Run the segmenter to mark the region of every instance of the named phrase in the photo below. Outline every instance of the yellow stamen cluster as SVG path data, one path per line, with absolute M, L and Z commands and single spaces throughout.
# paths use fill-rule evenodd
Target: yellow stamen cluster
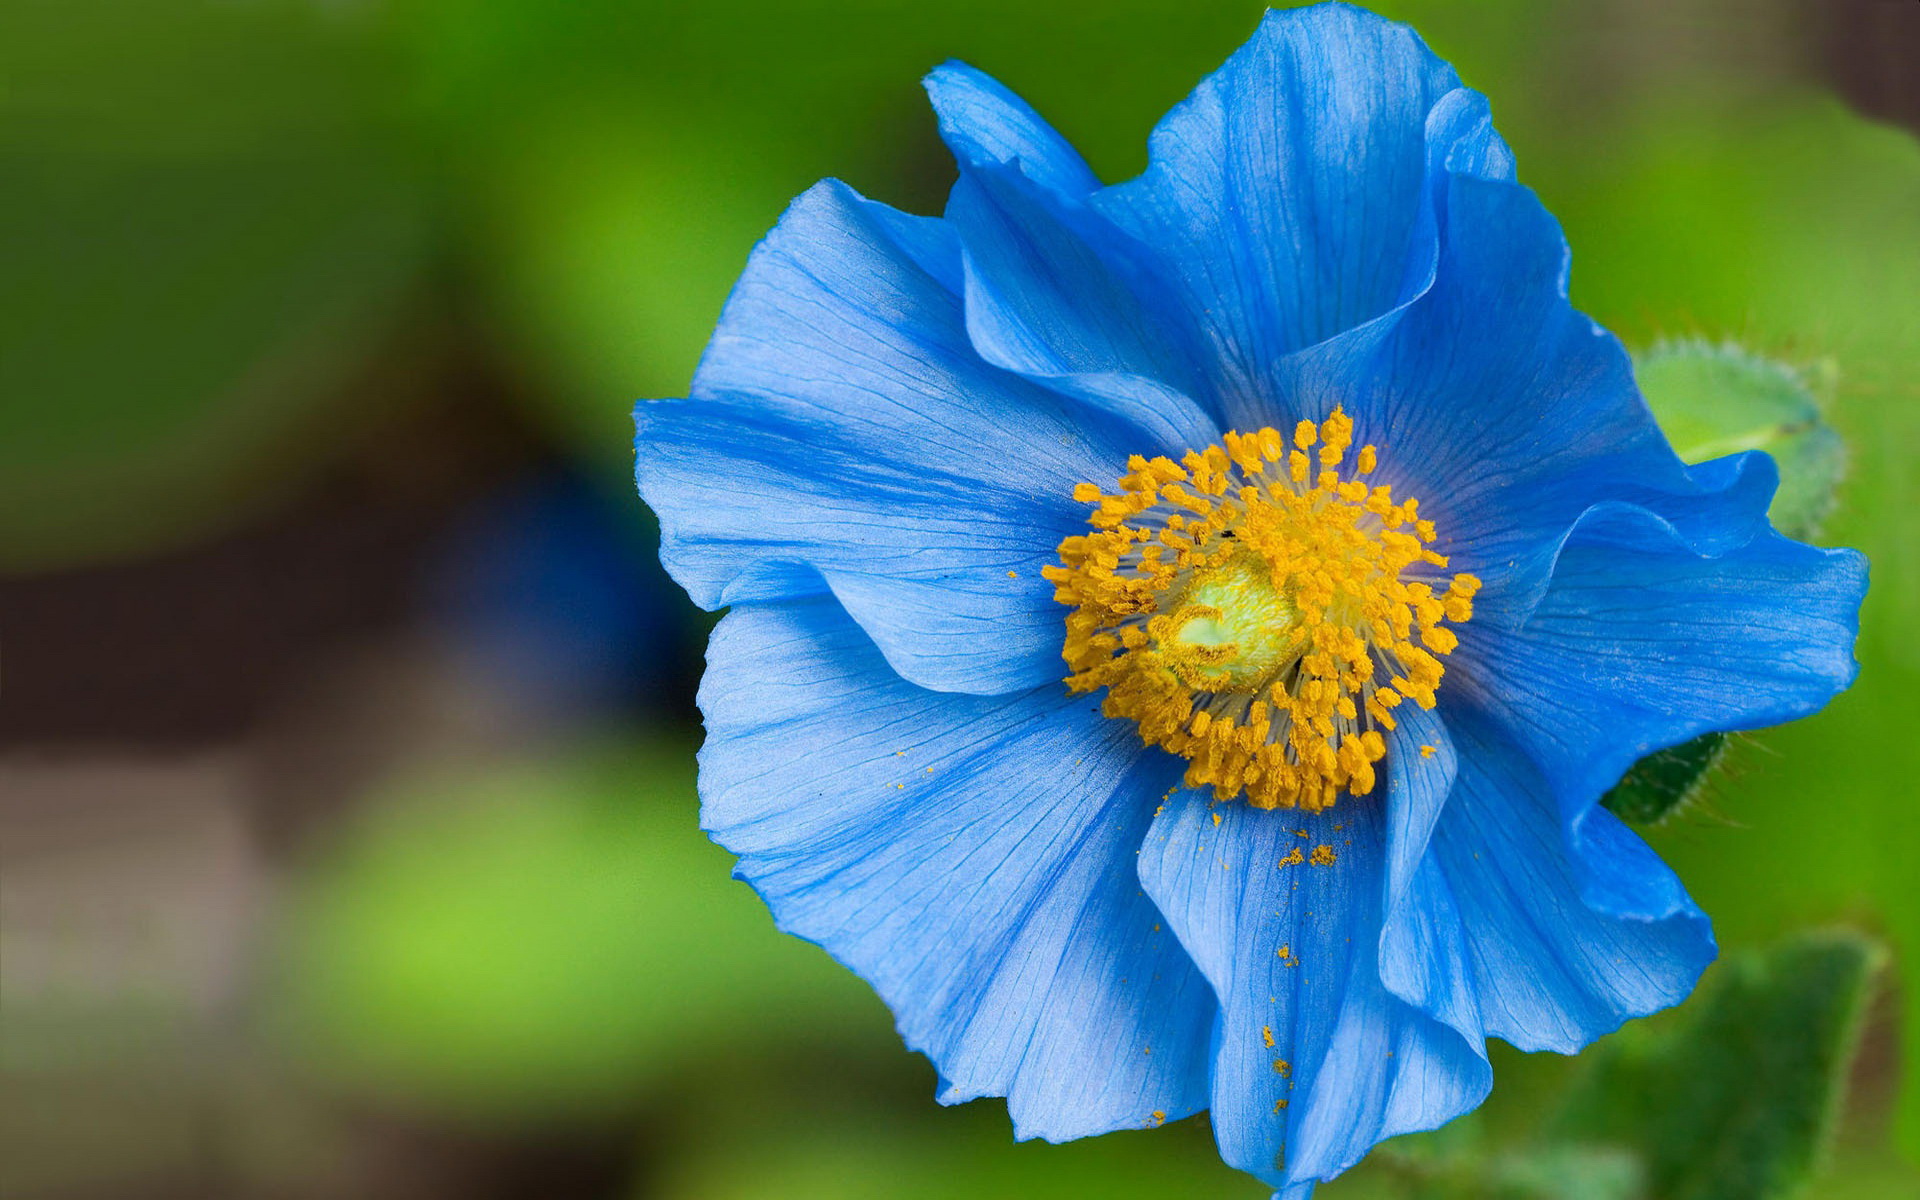
M 1238 434 L 1182 459 L 1132 457 L 1114 495 L 1089 482 L 1075 487 L 1074 498 L 1094 505 L 1090 533 L 1067 537 L 1060 546 L 1061 564 L 1044 569 L 1059 602 L 1071 606 L 1064 649 L 1072 691 L 1107 689 L 1103 712 L 1136 721 L 1142 740 L 1188 758 L 1187 786 L 1211 785 L 1220 801 L 1244 795 L 1258 808 L 1325 809 L 1344 791 L 1357 796 L 1373 791 L 1395 707 L 1408 698 L 1429 709 L 1457 636 L 1441 624 L 1469 621 L 1480 581 L 1469 574 L 1443 575 L 1449 560 L 1429 548 L 1437 533 L 1413 499 L 1394 500 L 1389 486 L 1364 481 L 1379 465 L 1376 446 L 1365 445 L 1348 460 L 1353 423 L 1338 407 L 1322 424 L 1301 420 L 1290 441 L 1273 428 Z

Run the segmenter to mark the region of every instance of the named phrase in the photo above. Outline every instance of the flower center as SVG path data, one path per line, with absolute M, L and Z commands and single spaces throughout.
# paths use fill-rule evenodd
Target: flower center
M 1133 456 L 1113 495 L 1090 483 L 1076 486 L 1075 498 L 1095 505 L 1088 534 L 1069 536 L 1059 546 L 1061 564 L 1044 569 L 1061 603 L 1071 606 L 1063 652 L 1075 693 L 1105 688 L 1104 714 L 1136 721 L 1142 740 L 1188 758 L 1187 786 L 1211 785 L 1222 801 L 1243 795 L 1257 807 L 1325 809 L 1344 791 L 1357 796 L 1372 792 L 1395 709 L 1406 697 L 1429 709 L 1457 636 L 1441 624 L 1469 621 L 1480 580 L 1469 574 L 1443 575 L 1449 560 L 1427 548 L 1437 535 L 1412 498 L 1396 501 L 1389 487 L 1363 481 L 1378 465 L 1376 446 L 1362 446 L 1342 475 L 1354 424 L 1338 407 L 1322 424 L 1301 420 L 1290 443 L 1271 427 L 1171 459 Z

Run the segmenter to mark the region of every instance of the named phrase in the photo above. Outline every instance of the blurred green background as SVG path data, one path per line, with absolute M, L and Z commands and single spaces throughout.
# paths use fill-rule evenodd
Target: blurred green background
M 733 277 L 789 198 L 826 174 L 909 210 L 937 213 L 952 176 L 917 79 L 948 56 L 987 68 L 1049 115 L 1110 181 L 1139 170 L 1150 124 L 1252 31 L 1257 3 L 820 0 L 7 0 L 0 10 L 0 630 L 0 926 L 5 1194 L 53 1197 L 1259 1197 L 1260 1187 L 1217 1165 L 1203 1119 L 1061 1147 L 1012 1144 L 999 1102 L 938 1109 L 931 1068 L 900 1048 L 880 1003 L 816 949 L 784 938 L 696 827 L 693 690 L 706 623 L 662 577 L 628 475 L 631 401 L 682 392 Z M 1920 4 L 1890 0 L 1385 0 L 1479 89 L 1575 248 L 1575 300 L 1638 348 L 1678 335 L 1733 339 L 1833 380 L 1829 416 L 1851 446 L 1851 474 L 1823 540 L 1863 548 L 1874 562 L 1855 689 L 1814 720 L 1742 739 L 1707 800 L 1653 835 L 1735 947 L 1808 923 L 1847 921 L 1885 936 L 1895 964 L 1875 1006 L 1823 1197 L 1898 1197 L 1920 1189 L 1920 1053 L 1900 1053 L 1920 1029 L 1920 736 L 1920 144 Z M 1569 1064 L 1503 1053 L 1487 1126 L 1520 1130 Z M 1386 1169 L 1373 1164 L 1325 1190 L 1331 1198 L 1381 1195 Z

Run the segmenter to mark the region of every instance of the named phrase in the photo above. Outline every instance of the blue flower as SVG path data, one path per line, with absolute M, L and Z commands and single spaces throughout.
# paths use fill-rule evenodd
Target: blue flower
M 788 931 L 816 942 L 872 983 L 940 1073 L 942 1102 L 1005 1095 L 1018 1136 L 1062 1140 L 1210 1111 L 1223 1157 L 1294 1197 L 1348 1168 L 1384 1137 L 1435 1127 L 1479 1104 L 1491 1086 L 1485 1039 L 1564 1053 L 1686 996 L 1716 951 L 1709 925 L 1670 870 L 1597 800 L 1637 757 L 1708 731 L 1769 726 L 1814 711 L 1851 680 L 1863 560 L 1780 538 L 1765 520 L 1776 471 L 1760 453 L 1683 466 L 1648 415 L 1619 344 L 1567 303 L 1567 246 L 1490 124 L 1487 104 L 1404 27 L 1331 3 L 1268 15 L 1251 41 L 1159 124 L 1144 175 L 1104 187 L 1060 135 L 992 79 L 952 63 L 927 82 L 960 175 L 942 219 L 908 216 L 826 181 L 799 198 L 749 261 L 686 398 L 638 406 L 638 480 L 663 525 L 663 561 L 702 607 L 731 609 L 714 634 L 703 687 L 702 820 Z

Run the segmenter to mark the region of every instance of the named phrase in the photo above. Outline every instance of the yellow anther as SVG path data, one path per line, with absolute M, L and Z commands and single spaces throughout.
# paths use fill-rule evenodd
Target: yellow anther
M 1244 796 L 1257 807 L 1322 809 L 1342 794 L 1364 795 L 1375 789 L 1395 708 L 1407 698 L 1429 709 L 1458 635 L 1441 624 L 1467 622 L 1480 581 L 1464 573 L 1449 580 L 1427 570 L 1446 563 L 1422 544 L 1436 535 L 1411 498 L 1395 504 L 1387 486 L 1370 487 L 1336 470 L 1352 442 L 1353 422 L 1337 408 L 1323 423 L 1300 421 L 1290 440 L 1270 427 L 1188 453 L 1180 465 L 1167 458 L 1131 458 L 1116 495 L 1081 484 L 1073 495 L 1095 507 L 1091 533 L 1068 537 L 1060 545 L 1061 565 L 1043 570 L 1060 602 L 1070 607 L 1063 653 L 1073 671 L 1067 682 L 1077 693 L 1105 689 L 1104 713 L 1134 721 L 1143 740 L 1188 758 L 1187 786 L 1210 785 L 1220 801 Z M 1369 444 L 1351 458 L 1351 476 L 1376 469 L 1379 451 Z
M 1337 446 L 1343 449 L 1352 443 L 1353 421 L 1337 406 L 1331 415 L 1322 423 L 1321 430 L 1324 441 L 1330 446 Z

